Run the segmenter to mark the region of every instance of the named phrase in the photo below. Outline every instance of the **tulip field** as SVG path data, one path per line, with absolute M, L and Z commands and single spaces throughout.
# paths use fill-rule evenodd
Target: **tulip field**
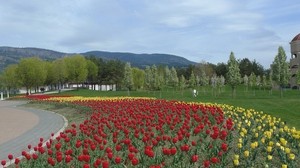
M 41 96 L 30 96 L 31 100 L 40 103 L 56 103 L 88 107 L 91 111 L 83 122 L 78 124 L 73 123 L 56 137 L 52 135 L 50 140 L 46 140 L 41 137 L 39 144 L 23 144 L 28 147 L 28 151 L 19 151 L 23 159 L 16 158 L 8 153 L 8 160 L 0 161 L 3 166 L 10 162 L 14 163 L 11 167 L 55 167 L 60 168 L 64 167 L 103 168 L 113 167 L 117 168 L 142 167 L 148 168 L 201 167 L 210 167 L 214 168 L 229 167 L 300 167 L 300 132 L 293 127 L 289 127 L 280 119 L 252 109 L 245 109 L 224 104 L 189 102 L 159 99 L 147 97 L 92 97 L 39 95 Z M 34 152 L 29 152 L 32 148 Z

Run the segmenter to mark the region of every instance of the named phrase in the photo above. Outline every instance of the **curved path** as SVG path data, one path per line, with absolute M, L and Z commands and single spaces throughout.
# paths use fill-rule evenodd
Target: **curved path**
M 38 144 L 40 137 L 44 138 L 44 142 L 49 139 L 51 133 L 56 133 L 62 131 L 66 127 L 67 121 L 62 116 L 49 111 L 27 108 L 18 106 L 27 103 L 24 101 L 0 101 L 0 161 L 4 159 L 7 160 L 7 154 L 13 154 L 15 158 L 21 156 L 22 149 L 28 151 L 27 144 L 34 146 Z

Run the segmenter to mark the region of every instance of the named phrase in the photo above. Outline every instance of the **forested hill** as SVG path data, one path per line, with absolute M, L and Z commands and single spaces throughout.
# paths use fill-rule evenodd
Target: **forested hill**
M 100 57 L 107 60 L 112 59 L 120 60 L 125 62 L 129 62 L 133 65 L 131 66 L 136 66 L 142 68 L 143 68 L 148 65 L 154 65 L 152 64 L 159 65 L 165 65 L 177 67 L 187 67 L 192 64 L 195 64 L 195 62 L 190 61 L 182 57 L 174 55 L 166 54 L 136 54 L 132 53 L 114 52 L 94 51 L 89 51 L 91 52 L 82 53 L 82 55 Z
M 85 56 L 93 56 L 102 58 L 106 60 L 116 59 L 122 61 L 126 62 L 130 62 L 134 66 L 143 68 L 147 65 L 165 65 L 179 67 L 186 67 L 191 64 L 195 64 L 195 62 L 190 61 L 182 57 L 173 55 L 165 54 L 140 54 L 117 52 L 93 51 L 88 51 L 90 52 L 79 53 Z M 37 56 L 44 60 L 54 60 L 68 55 L 72 55 L 75 53 L 65 53 L 46 49 L 36 48 L 27 48 L 5 47 L 0 47 L 0 72 L 8 65 L 18 63 L 20 59 L 28 57 Z
M 31 57 L 33 56 L 37 56 L 42 59 L 45 60 L 54 60 L 58 58 L 60 58 L 66 55 L 66 53 L 59 52 L 45 49 L 35 48 L 25 48 L 5 47 L 0 47 L 0 73 L 7 65 L 11 64 L 15 64 L 18 63 L 21 58 Z

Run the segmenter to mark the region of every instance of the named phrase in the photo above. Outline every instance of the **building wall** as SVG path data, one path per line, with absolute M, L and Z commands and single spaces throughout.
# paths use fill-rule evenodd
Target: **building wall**
M 292 41 L 290 44 L 291 48 L 291 52 L 290 67 L 291 75 L 290 84 L 292 88 L 298 87 L 297 80 L 297 73 L 300 67 L 300 40 L 296 40 L 298 41 Z

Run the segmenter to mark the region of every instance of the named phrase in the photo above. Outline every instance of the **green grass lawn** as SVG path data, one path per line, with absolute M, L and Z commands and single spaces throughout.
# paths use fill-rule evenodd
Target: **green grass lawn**
M 130 96 L 139 97 L 153 97 L 171 100 L 189 101 L 198 102 L 205 102 L 225 104 L 242 107 L 247 109 L 251 108 L 257 111 L 262 111 L 276 117 L 280 117 L 284 121 L 291 127 L 296 127 L 299 131 L 300 127 L 300 90 L 284 90 L 282 99 L 280 96 L 280 91 L 276 90 L 273 90 L 272 93 L 268 90 L 258 89 L 254 91 L 250 88 L 246 91 L 241 85 L 236 92 L 236 97 L 232 99 L 231 88 L 226 88 L 220 93 L 214 94 L 211 88 L 205 88 L 207 89 L 199 88 L 197 89 L 199 93 L 197 97 L 192 97 L 192 89 L 187 89 L 183 91 L 177 91 L 170 89 L 165 89 L 162 91 L 130 91 Z M 61 93 L 61 95 L 75 95 L 87 97 L 94 96 L 106 96 L 110 97 L 117 96 L 128 96 L 128 91 L 94 91 L 83 89 Z

